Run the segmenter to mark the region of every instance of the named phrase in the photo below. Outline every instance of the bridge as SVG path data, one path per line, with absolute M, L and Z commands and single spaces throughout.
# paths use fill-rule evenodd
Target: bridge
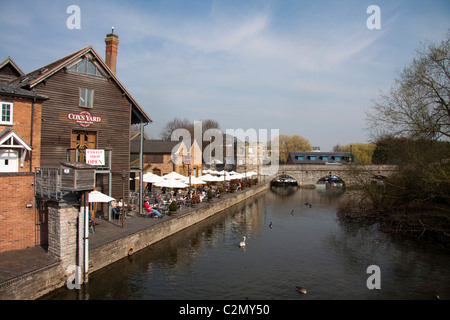
M 379 181 L 384 178 L 391 176 L 397 170 L 397 166 L 393 165 L 370 165 L 348 164 L 337 165 L 315 164 L 291 164 L 287 165 L 279 165 L 278 174 L 270 176 L 273 179 L 281 175 L 287 175 L 296 180 L 299 186 L 316 185 L 319 180 L 331 175 L 336 176 L 342 180 L 346 186 L 355 186 L 362 182 L 366 182 Z

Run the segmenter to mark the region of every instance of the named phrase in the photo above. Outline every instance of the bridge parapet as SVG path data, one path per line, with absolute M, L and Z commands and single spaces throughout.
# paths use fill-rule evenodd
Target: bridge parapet
M 299 185 L 314 185 L 322 178 L 331 175 L 337 176 L 343 180 L 347 186 L 352 186 L 368 179 L 373 179 L 374 176 L 381 176 L 388 177 L 391 175 L 397 170 L 397 166 L 393 165 L 361 165 L 357 164 L 341 165 L 307 164 L 293 164 L 291 165 L 280 165 L 279 167 L 278 174 L 287 174 L 296 180 Z

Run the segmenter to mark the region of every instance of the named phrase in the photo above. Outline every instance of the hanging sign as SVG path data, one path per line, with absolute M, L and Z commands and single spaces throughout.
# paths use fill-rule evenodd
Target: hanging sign
M 105 164 L 105 159 L 104 150 L 98 149 L 85 149 L 86 161 L 87 164 L 94 165 L 104 166 Z
M 69 113 L 67 117 L 69 118 L 67 119 L 73 120 L 78 123 L 81 127 L 88 127 L 93 124 L 101 122 L 101 117 L 92 115 L 87 111 L 81 111 L 81 112 L 77 114 L 73 113 Z

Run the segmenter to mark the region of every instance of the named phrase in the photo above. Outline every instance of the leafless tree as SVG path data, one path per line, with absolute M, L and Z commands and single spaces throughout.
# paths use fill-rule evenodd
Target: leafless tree
M 417 56 L 410 65 L 404 68 L 394 85 L 388 93 L 382 93 L 371 111 L 367 113 L 369 129 L 374 137 L 388 134 L 399 137 L 411 137 L 437 140 L 442 139 L 447 141 L 450 137 L 450 70 L 449 66 L 450 56 L 450 32 L 448 32 L 443 40 L 439 43 L 426 42 L 421 49 L 417 50 Z

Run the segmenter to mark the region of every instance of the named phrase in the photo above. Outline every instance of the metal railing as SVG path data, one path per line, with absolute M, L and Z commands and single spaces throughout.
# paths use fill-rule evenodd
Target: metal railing
M 44 198 L 48 199 L 61 200 L 62 196 L 61 187 L 60 168 L 54 167 L 36 167 L 35 170 L 34 189 L 36 197 Z

